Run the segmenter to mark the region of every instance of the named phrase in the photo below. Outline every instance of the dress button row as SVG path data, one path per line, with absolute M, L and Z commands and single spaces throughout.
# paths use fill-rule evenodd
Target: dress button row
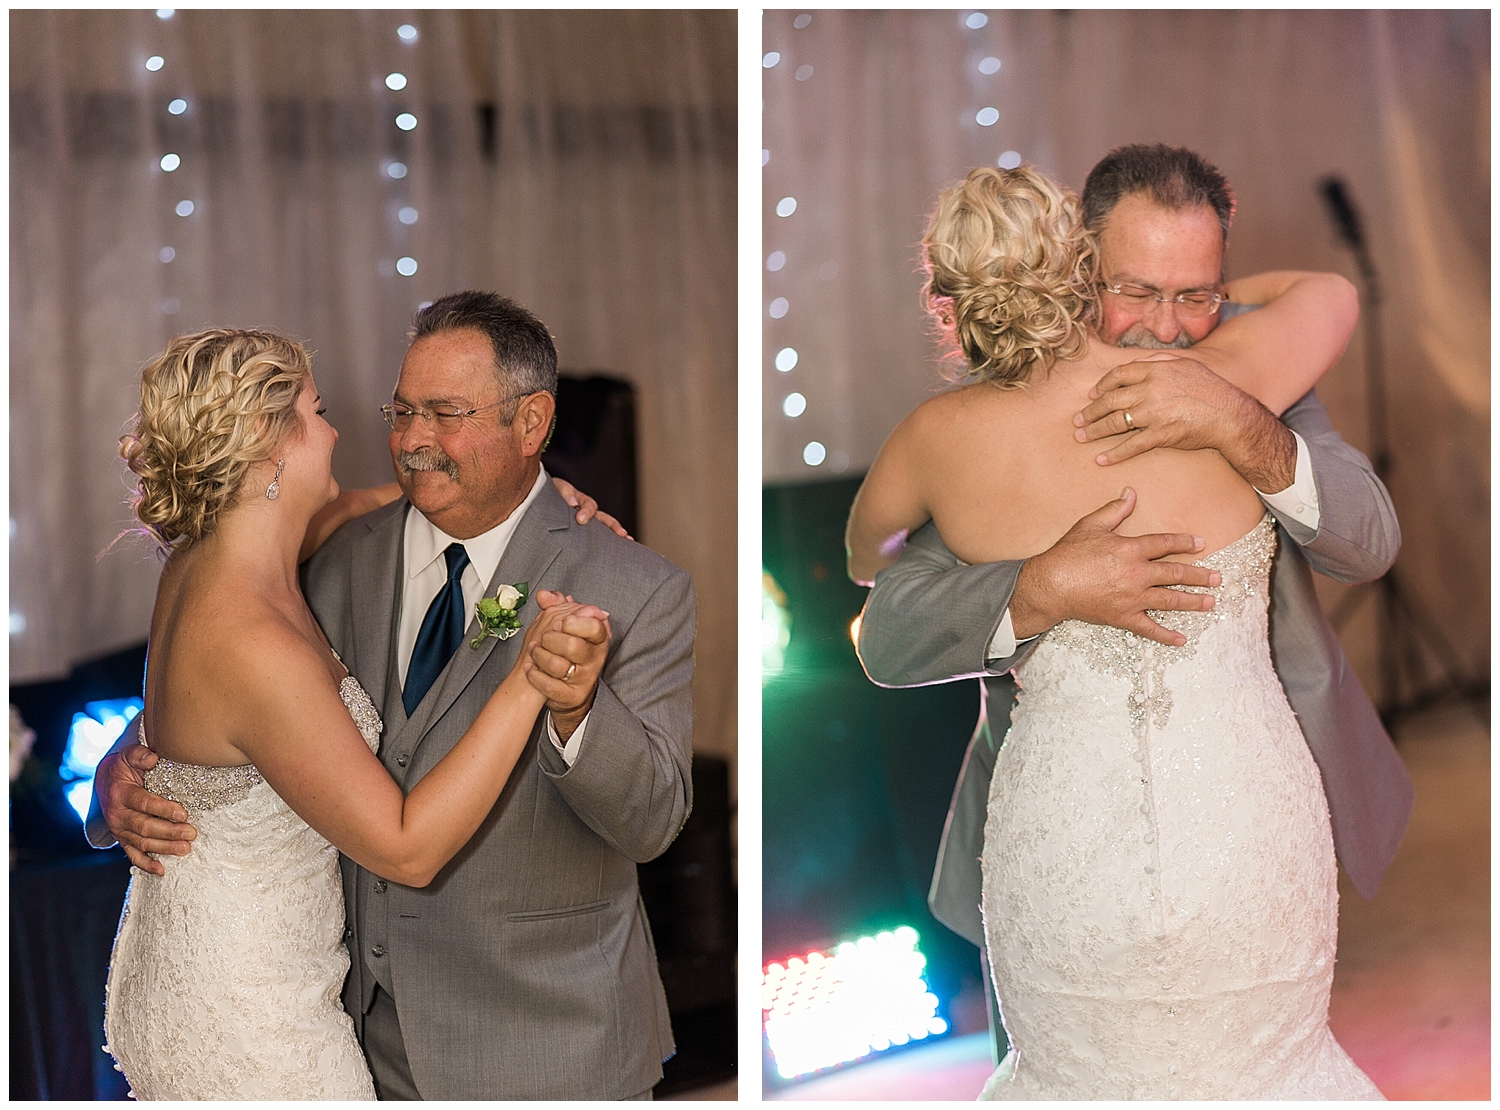
M 399 767 L 405 767 L 408 762 L 408 757 L 405 753 L 397 756 L 396 761 Z
M 377 879 L 373 886 L 376 893 L 385 893 L 387 889 L 387 882 L 384 880 Z
M 379 958 L 384 957 L 386 950 L 382 945 L 376 945 L 372 947 L 371 952 L 372 956 Z

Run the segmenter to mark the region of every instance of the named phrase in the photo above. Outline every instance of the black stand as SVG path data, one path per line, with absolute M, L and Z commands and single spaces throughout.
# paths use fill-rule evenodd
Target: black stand
M 1377 599 L 1377 635 L 1382 704 L 1377 708 L 1388 729 L 1394 721 L 1455 695 L 1465 698 L 1488 698 L 1490 684 L 1485 680 L 1465 680 L 1457 654 L 1437 624 L 1403 588 L 1397 566 L 1392 566 L 1384 576 L 1370 584 Z M 1356 209 L 1341 179 L 1329 176 L 1319 187 L 1341 239 L 1351 249 L 1365 286 L 1363 319 L 1366 349 L 1365 371 L 1369 451 L 1376 476 L 1388 486 L 1392 469 L 1392 458 L 1388 439 L 1380 320 L 1381 288 Z M 1369 592 L 1357 587 L 1345 595 L 1330 616 L 1335 628 L 1341 628 Z M 1428 657 L 1437 661 L 1437 679 L 1428 684 Z

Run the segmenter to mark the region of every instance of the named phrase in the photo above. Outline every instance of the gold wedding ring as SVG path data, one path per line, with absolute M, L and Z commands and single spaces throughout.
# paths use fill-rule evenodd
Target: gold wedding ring
M 571 663 L 569 668 L 563 679 L 564 682 L 569 682 L 576 670 L 577 664 L 575 663 Z
M 1124 413 L 1124 419 L 1126 424 L 1127 430 L 1133 430 L 1135 426 L 1131 413 L 1127 410 Z

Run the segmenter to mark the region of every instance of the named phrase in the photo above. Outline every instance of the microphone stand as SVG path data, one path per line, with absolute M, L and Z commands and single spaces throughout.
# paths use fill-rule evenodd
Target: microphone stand
M 1457 694 L 1465 698 L 1486 697 L 1490 690 L 1487 681 L 1464 681 L 1458 656 L 1434 619 L 1405 591 L 1395 565 L 1371 584 L 1377 596 L 1377 640 L 1383 704 L 1378 711 L 1388 729 L 1396 720 Z M 1365 338 L 1365 375 L 1369 447 L 1374 473 L 1388 488 L 1393 462 L 1389 443 L 1380 320 L 1381 286 L 1356 210 L 1341 178 L 1327 177 L 1318 186 L 1339 235 L 1352 252 L 1365 287 L 1363 322 Z M 1341 600 L 1329 618 L 1336 628 L 1341 628 L 1368 593 L 1355 586 Z M 1440 678 L 1432 685 L 1421 686 L 1428 673 L 1422 647 L 1436 660 Z M 1404 688 L 1414 689 L 1412 695 L 1402 698 Z

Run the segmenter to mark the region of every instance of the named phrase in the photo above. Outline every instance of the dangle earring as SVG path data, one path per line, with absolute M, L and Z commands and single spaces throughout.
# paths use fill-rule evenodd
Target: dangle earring
M 271 500 L 275 500 L 279 494 L 279 479 L 283 471 L 285 459 L 278 460 L 278 462 L 274 478 L 266 490 L 266 497 Z

